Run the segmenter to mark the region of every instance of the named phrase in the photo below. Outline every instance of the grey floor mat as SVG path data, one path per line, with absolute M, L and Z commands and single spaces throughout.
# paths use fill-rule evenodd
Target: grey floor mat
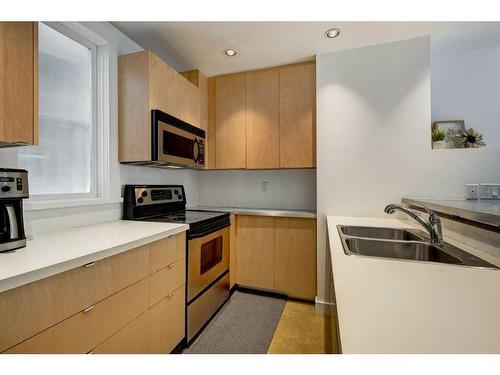
M 184 354 L 263 354 L 267 353 L 287 300 L 279 298 L 239 291 L 235 291 L 229 300 L 190 346 L 183 351 Z

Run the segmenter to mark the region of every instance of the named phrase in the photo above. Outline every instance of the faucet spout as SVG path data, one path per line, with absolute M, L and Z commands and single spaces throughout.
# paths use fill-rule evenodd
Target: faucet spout
M 431 243 L 441 244 L 443 243 L 441 223 L 439 216 L 433 211 L 424 205 L 420 204 L 418 205 L 425 209 L 429 216 L 428 220 L 423 219 L 419 212 L 405 207 L 398 204 L 390 204 L 385 207 L 384 212 L 388 214 L 393 214 L 397 211 L 403 212 L 412 218 L 420 224 L 429 232 Z

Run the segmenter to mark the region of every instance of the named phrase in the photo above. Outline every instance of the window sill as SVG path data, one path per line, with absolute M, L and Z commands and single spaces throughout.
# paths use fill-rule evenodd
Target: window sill
M 24 207 L 24 211 L 34 211 L 54 209 L 58 209 L 75 207 L 88 206 L 94 206 L 110 204 L 121 203 L 123 202 L 123 198 L 84 198 L 82 199 L 72 199 L 50 200 L 29 200 L 25 202 Z

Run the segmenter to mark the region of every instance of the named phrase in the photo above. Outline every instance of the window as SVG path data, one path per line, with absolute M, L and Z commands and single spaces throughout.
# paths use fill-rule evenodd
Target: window
M 19 166 L 29 171 L 30 194 L 47 198 L 98 197 L 97 164 L 98 158 L 96 108 L 97 89 L 96 78 L 96 45 L 64 26 L 56 26 L 39 23 L 39 145 L 19 148 Z

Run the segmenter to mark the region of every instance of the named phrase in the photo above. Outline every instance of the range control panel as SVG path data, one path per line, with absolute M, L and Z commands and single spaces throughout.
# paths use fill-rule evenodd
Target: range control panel
M 169 203 L 177 203 L 175 202 L 185 203 L 184 190 L 182 186 L 174 186 L 172 187 L 135 187 L 135 202 L 137 206 L 154 204 Z
M 23 170 L 13 169 L 0 169 L 0 199 L 15 198 L 29 198 L 28 185 L 28 176 L 27 171 Z

